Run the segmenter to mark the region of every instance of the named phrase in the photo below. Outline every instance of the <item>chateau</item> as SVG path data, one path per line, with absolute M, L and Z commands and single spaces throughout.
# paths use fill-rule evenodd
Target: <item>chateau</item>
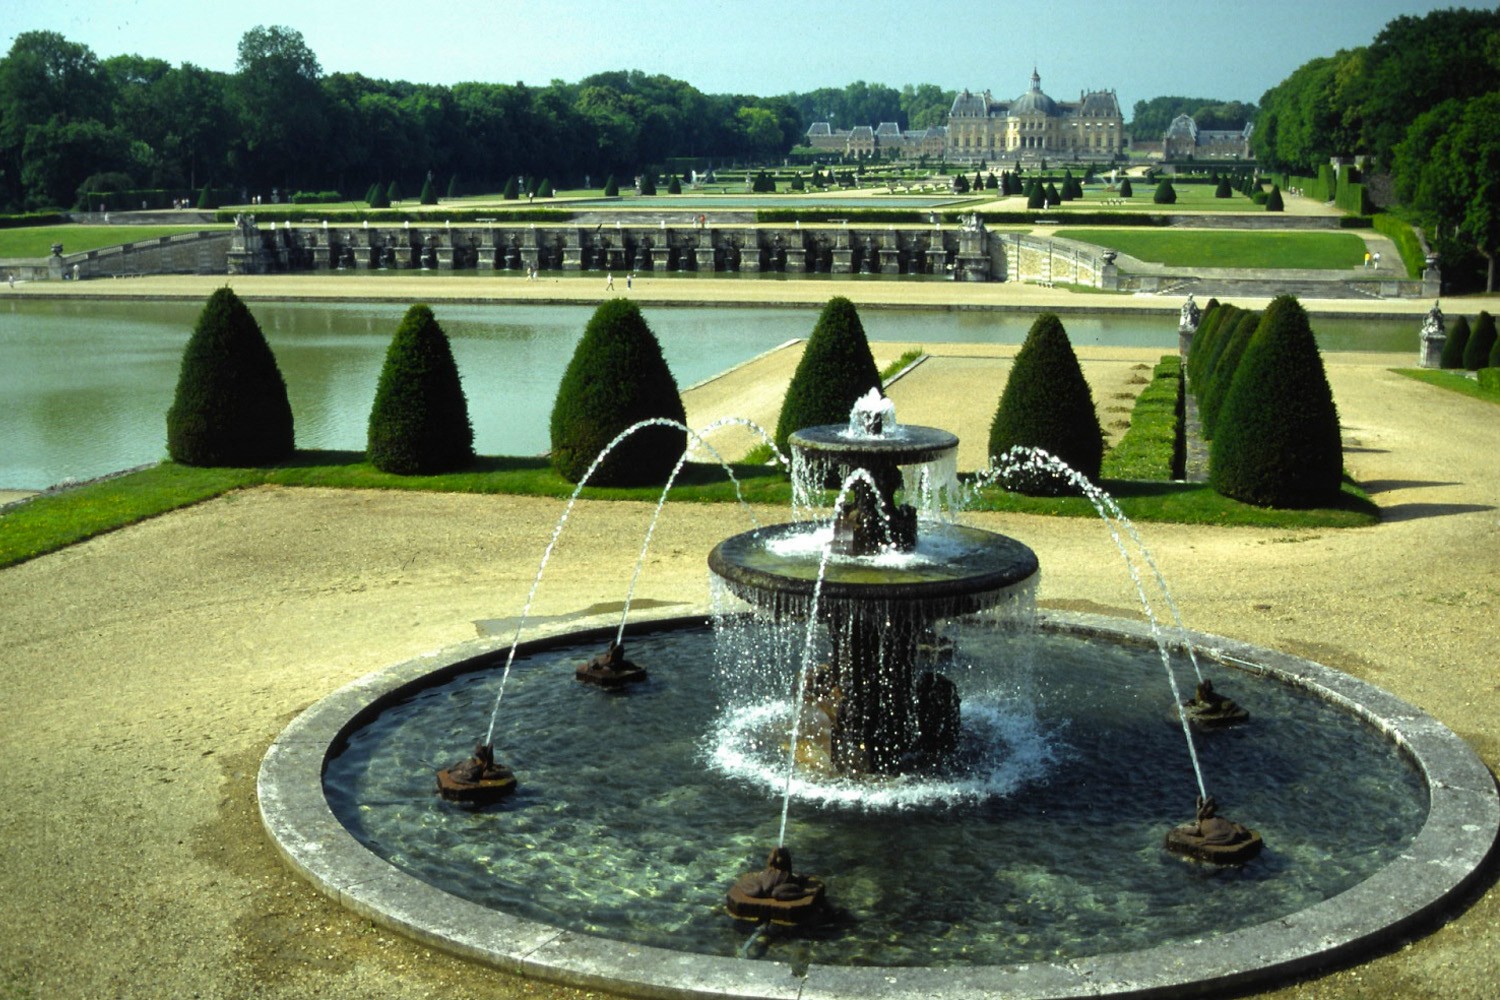
M 976 95 L 965 89 L 954 100 L 946 126 L 902 132 L 893 122 L 834 132 L 828 122 L 813 123 L 806 136 L 808 146 L 843 153 L 870 156 L 893 150 L 902 157 L 939 156 L 951 162 L 1058 159 L 1077 160 L 1112 160 L 1125 152 L 1124 119 L 1114 90 L 1081 93 L 1078 102 L 1056 101 L 1041 90 L 1040 77 L 1034 68 L 1028 91 L 1013 100 L 996 100 L 988 91 Z

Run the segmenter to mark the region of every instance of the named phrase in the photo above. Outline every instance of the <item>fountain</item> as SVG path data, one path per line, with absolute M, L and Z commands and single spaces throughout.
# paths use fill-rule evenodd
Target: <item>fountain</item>
M 807 694 L 825 717 L 829 764 L 838 772 L 892 774 L 923 767 L 951 746 L 960 710 L 952 684 L 938 672 L 919 670 L 933 659 L 922 647 L 939 621 L 995 609 L 1029 586 L 1039 567 L 1034 552 L 1013 538 L 926 518 L 919 533 L 917 507 L 896 502 L 905 475 L 919 493 L 953 463 L 959 439 L 940 429 L 896 424 L 889 402 L 873 390 L 853 408 L 850 424 L 803 428 L 789 437 L 800 496 L 830 476 L 847 487 L 848 499 L 838 507 L 831 525 L 799 521 L 751 531 L 722 541 L 709 555 L 709 567 L 734 595 L 778 621 L 815 622 L 826 629 L 832 649 L 827 665 L 803 664 Z
M 797 508 L 834 491 L 833 516 L 756 528 L 720 541 L 708 558 L 722 596 L 744 607 L 704 619 L 635 628 L 631 649 L 652 667 L 649 677 L 624 658 L 624 625 L 497 647 L 483 642 L 431 655 L 335 693 L 296 721 L 268 752 L 259 783 L 263 819 L 285 855 L 321 888 L 376 919 L 468 955 L 559 981 L 658 995 L 784 996 L 788 987 L 834 995 L 941 995 L 949 990 L 1043 996 L 1236 988 L 1320 966 L 1332 955 L 1392 937 L 1473 882 L 1500 826 L 1493 779 L 1467 746 L 1417 709 L 1311 662 L 1184 630 L 1177 640 L 1253 687 L 1256 722 L 1210 739 L 1210 761 L 1229 776 L 1235 806 L 1275 833 L 1263 859 L 1259 834 L 1221 816 L 1201 782 L 1194 820 L 1160 832 L 1191 773 L 1181 765 L 1190 712 L 1203 732 L 1231 722 L 1224 697 L 1202 680 L 1191 702 L 1163 698 L 1156 659 L 1175 670 L 1156 628 L 1084 616 L 1045 615 L 1036 630 L 1026 628 L 1039 561 L 1021 541 L 943 519 L 941 498 L 956 496 L 951 433 L 900 425 L 879 395 L 862 400 L 847 426 L 807 428 L 793 436 Z M 465 810 L 431 801 L 431 762 L 483 713 L 496 672 L 514 666 L 507 761 L 527 778 L 522 790 L 485 741 L 470 760 L 439 773 L 439 783 L 476 786 Z M 772 678 L 752 703 L 707 704 L 711 647 L 723 673 Z M 812 815 L 794 824 L 800 858 L 814 858 L 820 877 L 794 870 L 787 834 L 793 789 Z M 631 693 L 601 695 L 553 682 L 561 671 Z M 768 793 L 779 789 L 782 825 L 766 855 Z M 825 928 L 799 940 L 776 928 L 816 916 Z M 765 867 L 713 887 L 757 853 Z M 487 781 L 507 786 L 493 798 L 478 791 Z M 1167 705 L 1183 728 L 1164 726 Z

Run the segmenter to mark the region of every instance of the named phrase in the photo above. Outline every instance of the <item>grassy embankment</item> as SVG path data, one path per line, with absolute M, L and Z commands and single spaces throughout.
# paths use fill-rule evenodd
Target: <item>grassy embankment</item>
M 62 243 L 65 253 L 72 254 L 121 244 L 148 241 L 163 237 L 228 227 L 206 224 L 177 226 L 165 225 L 134 226 L 112 225 L 64 224 L 60 225 L 0 229 L 0 259 L 49 257 L 53 243 Z
M 1146 261 L 1172 266 L 1210 268 L 1291 269 L 1348 269 L 1360 267 L 1367 244 L 1353 232 L 1196 230 L 1152 230 L 1097 228 L 1059 229 L 1057 236 L 1099 245 Z

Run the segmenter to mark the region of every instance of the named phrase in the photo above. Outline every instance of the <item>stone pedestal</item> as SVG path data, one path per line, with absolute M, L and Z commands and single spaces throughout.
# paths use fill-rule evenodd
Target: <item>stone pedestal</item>
M 762 269 L 762 253 L 756 235 L 752 233 L 747 236 L 741 251 L 739 268 L 742 273 L 760 273 Z
M 1441 358 L 1446 339 L 1445 319 L 1439 306 L 1436 302 L 1424 319 L 1419 335 L 1419 366 L 1423 368 L 1438 369 L 1442 367 Z
M 946 273 L 948 258 L 946 249 L 934 247 L 927 251 L 928 272 L 933 274 L 940 275 Z
M 848 274 L 853 272 L 853 257 L 852 250 L 846 247 L 837 247 L 831 251 L 832 260 L 831 267 L 831 274 Z
M 886 275 L 897 275 L 901 274 L 900 263 L 900 250 L 893 248 L 887 248 L 879 250 L 880 262 L 880 273 Z
M 567 271 L 580 271 L 583 267 L 583 244 L 579 234 L 576 230 L 570 230 L 565 234 L 562 261 L 562 270 Z
M 717 270 L 716 261 L 716 251 L 710 242 L 710 245 L 697 247 L 695 251 L 696 265 L 698 271 L 711 273 Z
M 318 270 L 330 270 L 336 266 L 338 255 L 338 246 L 327 238 L 312 237 L 316 242 L 310 248 L 314 268 Z
M 801 274 L 806 273 L 806 249 L 801 247 L 790 247 L 785 250 L 786 258 L 786 273 L 792 273 Z
M 476 269 L 483 270 L 493 270 L 504 265 L 500 249 L 497 245 L 495 230 L 486 228 L 480 232 L 479 237 L 476 264 Z

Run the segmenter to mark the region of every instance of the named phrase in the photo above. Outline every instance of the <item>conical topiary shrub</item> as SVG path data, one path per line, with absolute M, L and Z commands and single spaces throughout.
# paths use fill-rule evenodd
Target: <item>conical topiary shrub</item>
M 464 393 L 448 339 L 428 305 L 416 304 L 407 311 L 388 348 L 368 421 L 367 454 L 370 462 L 381 471 L 402 475 L 433 474 L 461 468 L 473 461 L 473 434 Z
M 1175 204 L 1177 197 L 1175 193 L 1175 189 L 1170 179 L 1163 179 L 1156 187 L 1153 197 L 1154 204 L 1164 204 L 1168 205 Z
M 1090 391 L 1062 323 L 1057 314 L 1045 313 L 1036 318 L 1015 358 L 991 426 L 988 445 L 991 459 L 998 459 L 1014 446 L 1044 449 L 1090 480 L 1098 480 L 1103 453 L 1103 436 Z M 1039 470 L 1008 476 L 1005 485 L 1020 492 L 1038 495 L 1059 495 L 1077 491 L 1065 478 Z
M 1133 188 L 1128 177 L 1122 180 L 1118 192 L 1120 198 L 1129 198 L 1133 197 Z
M 809 338 L 784 398 L 774 435 L 776 447 L 789 457 L 787 441 L 791 433 L 804 427 L 847 423 L 853 404 L 871 388 L 881 387 L 879 372 L 871 353 L 866 335 L 854 304 L 845 297 L 833 297 L 824 307 Z
M 434 185 L 429 177 L 424 182 L 419 195 L 419 203 L 423 205 L 437 205 L 438 199 Z
M 1470 328 L 1466 317 L 1460 315 L 1456 317 L 1447 329 L 1447 334 L 1440 357 L 1440 366 L 1444 369 L 1462 369 L 1464 354 L 1470 334 Z
M 623 431 L 644 419 L 662 418 L 685 422 L 685 411 L 675 382 L 657 341 L 634 302 L 614 298 L 600 305 L 590 320 L 559 385 L 550 422 L 552 465 L 567 480 L 577 483 L 606 446 Z M 664 482 L 686 447 L 686 432 L 679 427 L 659 426 L 638 430 L 614 448 L 589 481 L 596 486 L 632 486 Z
M 1273 185 L 1272 189 L 1266 200 L 1265 207 L 1265 211 L 1279 212 L 1284 211 L 1284 204 L 1282 194 L 1279 185 Z
M 1295 297 L 1283 295 L 1271 301 L 1242 356 L 1220 412 L 1210 453 L 1210 483 L 1220 494 L 1261 506 L 1301 508 L 1330 504 L 1339 497 L 1342 472 L 1342 451 L 1337 411 L 1307 315 Z
M 174 400 L 167 414 L 167 446 L 172 461 L 195 466 L 262 466 L 283 460 L 294 451 L 293 417 L 284 381 L 270 348 L 253 316 L 230 288 L 224 287 L 211 294 L 184 349 Z
M 604 196 L 609 197 L 618 197 L 619 193 L 619 188 L 615 175 L 610 174 L 606 181 L 603 192 Z
M 1495 318 L 1487 311 L 1481 311 L 1471 331 L 1463 352 L 1463 368 L 1473 371 L 1487 366 L 1490 353 L 1496 342 L 1497 336 Z
M 518 180 L 514 175 L 507 179 L 502 191 L 502 200 L 517 200 L 519 196 Z

